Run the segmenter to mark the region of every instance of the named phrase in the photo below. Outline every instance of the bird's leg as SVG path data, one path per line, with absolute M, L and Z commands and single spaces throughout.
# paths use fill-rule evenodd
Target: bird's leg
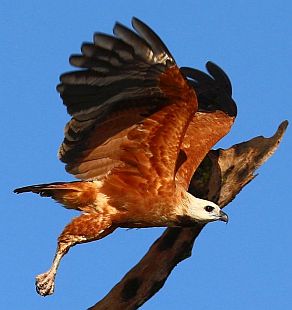
M 36 289 L 39 294 L 43 296 L 49 295 L 54 292 L 55 278 L 58 267 L 63 256 L 69 251 L 70 247 L 80 243 L 84 243 L 100 239 L 104 237 L 114 231 L 116 227 L 112 226 L 111 220 L 107 217 L 103 217 L 102 214 L 94 213 L 84 213 L 78 217 L 74 218 L 65 228 L 61 234 L 58 239 L 58 244 L 57 249 L 51 268 L 46 272 L 37 276 L 36 279 Z

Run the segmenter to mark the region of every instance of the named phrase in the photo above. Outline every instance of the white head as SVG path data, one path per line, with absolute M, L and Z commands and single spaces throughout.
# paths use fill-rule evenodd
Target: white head
M 228 218 L 227 214 L 222 211 L 218 205 L 212 202 L 207 200 L 201 199 L 195 197 L 189 193 L 187 193 L 186 201 L 187 203 L 187 209 L 186 207 L 184 216 L 188 217 L 196 222 L 205 223 L 218 220 L 226 222 L 228 222 Z

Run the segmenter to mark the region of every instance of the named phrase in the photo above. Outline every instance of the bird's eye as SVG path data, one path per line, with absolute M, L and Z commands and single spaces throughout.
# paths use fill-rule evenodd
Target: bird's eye
M 212 212 L 214 209 L 214 207 L 209 205 L 205 207 L 205 210 L 208 212 Z

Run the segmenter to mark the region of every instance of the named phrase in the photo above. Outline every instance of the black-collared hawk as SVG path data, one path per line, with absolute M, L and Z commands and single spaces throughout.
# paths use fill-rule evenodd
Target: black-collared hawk
M 132 18 L 133 31 L 118 23 L 114 27 L 112 36 L 101 33 L 94 34 L 94 43 L 83 43 L 80 55 L 72 55 L 69 62 L 79 69 L 62 75 L 57 89 L 69 113 L 72 117 L 65 127 L 65 137 L 59 149 L 59 159 L 66 164 L 66 170 L 81 180 L 74 182 L 61 182 L 28 186 L 14 190 L 16 193 L 31 192 L 47 197 L 51 197 L 67 208 L 79 210 L 82 214 L 75 218 L 65 228 L 59 237 L 57 251 L 50 270 L 36 277 L 37 292 L 44 296 L 53 293 L 56 272 L 61 259 L 73 245 L 100 239 L 111 233 L 118 227 L 133 228 L 162 226 L 169 227 L 192 225 L 198 222 L 205 223 L 218 220 L 228 221 L 228 216 L 213 202 L 196 198 L 187 192 L 191 178 L 198 166 L 215 143 L 228 133 L 235 119 L 237 110 L 234 102 L 231 97 L 231 84 L 226 74 L 215 64 L 208 62 L 206 66 L 210 75 L 191 68 L 178 68 L 174 59 L 160 38 L 146 25 L 136 18 Z

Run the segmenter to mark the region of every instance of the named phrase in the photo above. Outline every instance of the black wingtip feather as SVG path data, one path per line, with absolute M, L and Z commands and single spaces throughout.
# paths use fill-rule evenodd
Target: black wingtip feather
M 219 84 L 223 87 L 230 96 L 232 95 L 232 85 L 230 80 L 226 73 L 217 65 L 214 63 L 210 61 L 209 60 L 206 64 L 207 71 L 213 76 L 215 80 L 217 80 Z
M 130 46 L 134 47 L 135 53 L 136 55 L 141 57 L 144 60 L 148 62 L 149 61 L 151 62 L 153 57 L 153 53 L 151 48 L 145 40 L 136 33 L 130 29 L 120 23 L 117 22 L 114 27 L 113 30 L 114 35 Z
M 164 59 L 166 64 L 169 63 L 172 65 L 176 63 L 172 55 L 166 46 L 157 34 L 147 25 L 136 17 L 132 17 L 132 26 L 135 30 L 150 46 L 157 58 Z
M 217 110 L 222 110 L 230 116 L 235 117 L 237 114 L 237 108 L 236 104 L 232 98 L 232 86 L 230 80 L 225 72 L 218 66 L 214 63 L 209 61 L 206 65 L 207 70 L 210 75 L 206 74 L 206 73 L 196 69 L 185 67 L 180 68 L 181 71 L 195 90 L 198 98 L 199 111 L 204 111 L 209 112 Z

